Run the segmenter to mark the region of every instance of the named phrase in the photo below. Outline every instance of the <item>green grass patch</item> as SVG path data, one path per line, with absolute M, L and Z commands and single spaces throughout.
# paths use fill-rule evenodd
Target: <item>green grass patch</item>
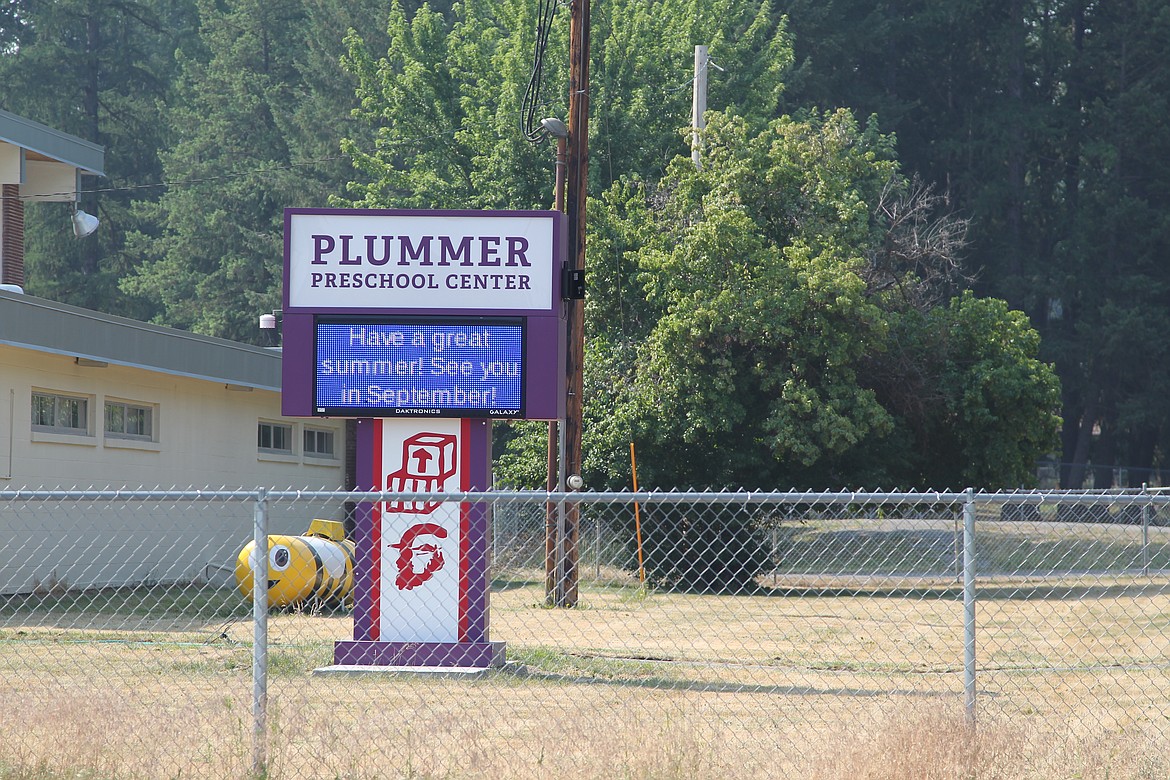
M 596 680 L 646 683 L 661 682 L 676 682 L 683 679 L 678 667 L 668 659 L 632 659 L 565 651 L 560 649 L 544 646 L 516 648 L 510 645 L 508 649 L 509 660 L 525 665 L 532 672 L 560 676 L 577 680 Z
M 249 616 L 252 605 L 233 589 L 191 584 L 174 584 L 94 589 L 78 591 L 53 589 L 43 592 L 0 597 L 0 618 L 26 616 L 31 614 L 68 616 L 73 615 L 129 615 L 156 618 L 228 618 Z
M 915 576 L 938 577 L 957 576 L 962 572 L 963 539 L 961 526 L 945 520 L 875 520 L 856 519 L 817 522 L 782 528 L 777 537 L 774 575 L 885 576 Z M 979 575 L 1024 575 L 1054 572 L 1132 573 L 1136 571 L 1170 568 L 1170 533 L 1161 528 L 1148 529 L 1148 540 L 1143 540 L 1141 528 L 1116 524 L 1073 524 L 983 522 L 976 528 L 975 551 Z

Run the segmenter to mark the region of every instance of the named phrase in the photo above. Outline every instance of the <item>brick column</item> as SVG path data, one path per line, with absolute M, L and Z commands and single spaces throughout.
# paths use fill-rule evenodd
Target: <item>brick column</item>
M 24 268 L 24 204 L 19 198 L 19 185 L 11 184 L 0 185 L 3 194 L 0 200 L 0 283 L 24 286 L 25 277 Z

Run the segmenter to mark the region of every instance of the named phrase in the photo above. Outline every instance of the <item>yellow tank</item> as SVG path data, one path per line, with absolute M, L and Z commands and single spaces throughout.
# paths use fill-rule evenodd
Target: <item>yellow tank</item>
M 352 594 L 354 576 L 355 544 L 345 538 L 343 523 L 316 519 L 311 522 L 307 534 L 300 536 L 270 535 L 268 539 L 268 601 L 270 607 L 288 607 L 311 601 L 348 601 Z M 254 542 L 249 542 L 239 553 L 234 570 L 239 591 L 248 599 L 252 599 L 253 575 L 251 563 Z

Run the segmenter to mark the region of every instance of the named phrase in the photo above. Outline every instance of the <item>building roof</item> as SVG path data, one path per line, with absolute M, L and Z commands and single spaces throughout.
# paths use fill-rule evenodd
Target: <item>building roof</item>
M 191 333 L 79 308 L 31 296 L 0 290 L 0 344 L 116 365 L 128 366 L 169 374 L 223 383 L 235 386 L 277 391 L 281 389 L 281 351 Z
M 0 141 L 7 142 L 46 159 L 67 164 L 89 174 L 104 175 L 104 151 L 102 147 L 79 138 L 0 109 Z

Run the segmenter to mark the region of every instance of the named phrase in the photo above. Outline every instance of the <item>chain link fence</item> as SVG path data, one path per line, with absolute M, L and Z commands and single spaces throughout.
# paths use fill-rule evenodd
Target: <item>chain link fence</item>
M 435 495 L 179 490 L 175 491 L 0 491 L 0 778 L 110 777 L 433 778 L 594 777 L 650 778 L 797 777 L 1170 777 L 1170 497 L 1152 492 L 1066 493 L 458 493 L 462 501 L 490 504 L 490 639 L 506 644 L 506 664 L 488 671 L 427 673 L 331 671 L 335 641 L 354 638 L 353 604 L 338 591 L 271 606 L 237 581 L 237 561 L 249 541 L 304 534 L 316 517 L 344 523 L 354 502 Z

